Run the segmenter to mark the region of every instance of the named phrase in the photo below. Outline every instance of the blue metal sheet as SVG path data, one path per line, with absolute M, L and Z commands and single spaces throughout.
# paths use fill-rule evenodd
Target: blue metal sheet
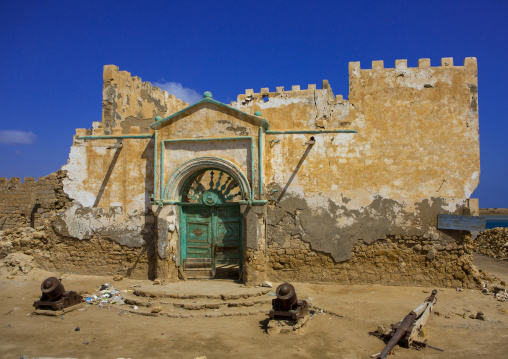
M 451 215 L 440 214 L 438 217 L 438 229 L 450 229 L 459 230 L 476 231 L 480 231 L 485 230 L 486 226 L 486 216 L 455 215 Z

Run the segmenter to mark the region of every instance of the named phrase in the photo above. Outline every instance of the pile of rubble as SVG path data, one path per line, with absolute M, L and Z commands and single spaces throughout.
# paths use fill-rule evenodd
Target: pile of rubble
M 474 242 L 474 250 L 479 253 L 486 255 L 499 260 L 504 260 L 508 261 L 508 228 L 503 228 L 499 227 L 497 228 L 489 229 L 485 231 L 479 233 L 477 237 Z
M 508 292 L 506 288 L 502 286 L 496 285 L 489 283 L 485 283 L 482 290 L 482 293 L 486 295 L 492 295 L 494 296 L 496 300 L 504 302 L 508 301 Z

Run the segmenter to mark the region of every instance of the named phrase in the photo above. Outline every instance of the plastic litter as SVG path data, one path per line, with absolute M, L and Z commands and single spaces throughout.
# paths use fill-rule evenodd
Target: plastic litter
M 108 283 L 104 283 L 106 284 L 101 285 L 99 289 L 94 293 L 85 297 L 85 302 L 92 305 L 96 305 L 101 308 L 107 308 L 113 304 L 118 304 L 116 305 L 124 304 L 124 299 L 120 291 L 116 289 Z

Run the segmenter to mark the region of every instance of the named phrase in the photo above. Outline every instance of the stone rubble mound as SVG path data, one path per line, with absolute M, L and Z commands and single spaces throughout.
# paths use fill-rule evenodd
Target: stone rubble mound
M 485 231 L 479 233 L 477 237 L 474 242 L 474 250 L 479 253 L 486 255 L 499 260 L 503 260 L 508 261 L 508 228 L 496 227 L 498 228 L 489 229 Z

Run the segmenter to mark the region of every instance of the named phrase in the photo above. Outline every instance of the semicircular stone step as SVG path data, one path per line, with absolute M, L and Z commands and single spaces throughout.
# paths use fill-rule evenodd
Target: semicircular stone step
M 252 297 L 262 296 L 272 291 L 272 288 L 260 287 L 250 287 L 229 281 L 208 280 L 210 281 L 187 281 L 155 286 L 140 286 L 133 288 L 133 293 L 138 297 L 161 298 L 188 299 L 196 299 L 201 298 L 227 300 L 246 299 Z

